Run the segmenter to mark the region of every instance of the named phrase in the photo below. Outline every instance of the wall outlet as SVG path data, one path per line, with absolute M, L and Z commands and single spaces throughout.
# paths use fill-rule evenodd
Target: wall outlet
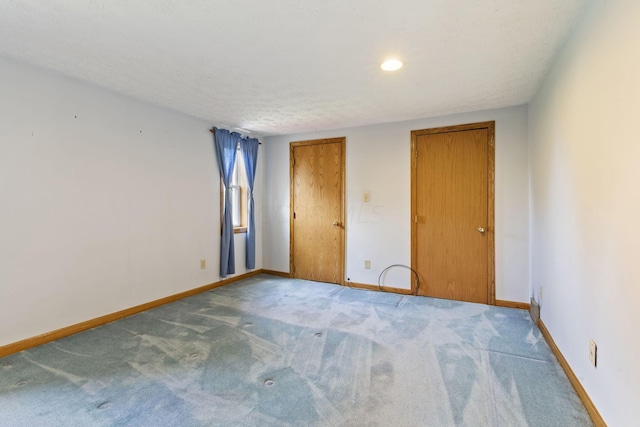
M 204 270 L 205 268 L 206 270 L 206 259 L 201 259 L 200 262 L 200 269 Z
M 370 192 L 368 191 L 364 191 L 363 194 L 362 199 L 363 203 L 369 203 L 370 201 Z
M 589 345 L 589 357 L 591 364 L 595 367 L 597 367 L 597 346 L 594 340 L 591 339 Z
M 364 268 L 367 269 L 371 269 L 371 260 L 364 260 Z

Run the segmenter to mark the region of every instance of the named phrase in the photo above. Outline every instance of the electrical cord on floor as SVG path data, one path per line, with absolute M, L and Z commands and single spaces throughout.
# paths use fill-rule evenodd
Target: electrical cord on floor
M 406 265 L 398 264 L 393 264 L 383 269 L 378 278 L 378 286 L 380 291 L 385 292 L 381 284 L 381 279 L 385 272 L 390 269 L 394 267 L 400 267 L 408 269 L 414 274 L 416 282 L 416 289 L 414 295 L 418 295 L 420 286 L 420 282 L 418 273 L 413 269 L 410 267 Z

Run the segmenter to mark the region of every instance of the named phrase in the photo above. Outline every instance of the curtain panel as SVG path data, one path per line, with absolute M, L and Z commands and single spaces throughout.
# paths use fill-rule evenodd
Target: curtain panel
M 240 144 L 247 176 L 248 188 L 248 225 L 246 235 L 246 269 L 255 269 L 255 249 L 256 241 L 254 210 L 254 201 L 253 192 L 256 170 L 259 141 L 254 138 L 241 139 Z
M 217 161 L 224 189 L 225 196 L 222 223 L 221 247 L 220 258 L 220 276 L 225 279 L 228 274 L 235 274 L 234 230 L 232 218 L 232 206 L 230 193 L 228 189 L 236 159 L 238 141 L 241 139 L 240 134 L 223 129 L 214 128 L 214 143 L 217 156 Z

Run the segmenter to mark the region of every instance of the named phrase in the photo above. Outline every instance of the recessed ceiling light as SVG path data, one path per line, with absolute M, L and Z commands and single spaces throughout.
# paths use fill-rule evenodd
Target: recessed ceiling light
M 396 59 L 390 59 L 388 60 L 387 60 L 381 64 L 381 68 L 386 71 L 394 71 L 399 69 L 403 66 L 403 62 L 400 61 Z

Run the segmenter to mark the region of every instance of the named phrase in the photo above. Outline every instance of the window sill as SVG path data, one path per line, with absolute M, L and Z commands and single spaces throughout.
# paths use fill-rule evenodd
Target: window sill
M 247 227 L 234 227 L 234 234 L 239 234 L 248 232 L 247 231 Z

